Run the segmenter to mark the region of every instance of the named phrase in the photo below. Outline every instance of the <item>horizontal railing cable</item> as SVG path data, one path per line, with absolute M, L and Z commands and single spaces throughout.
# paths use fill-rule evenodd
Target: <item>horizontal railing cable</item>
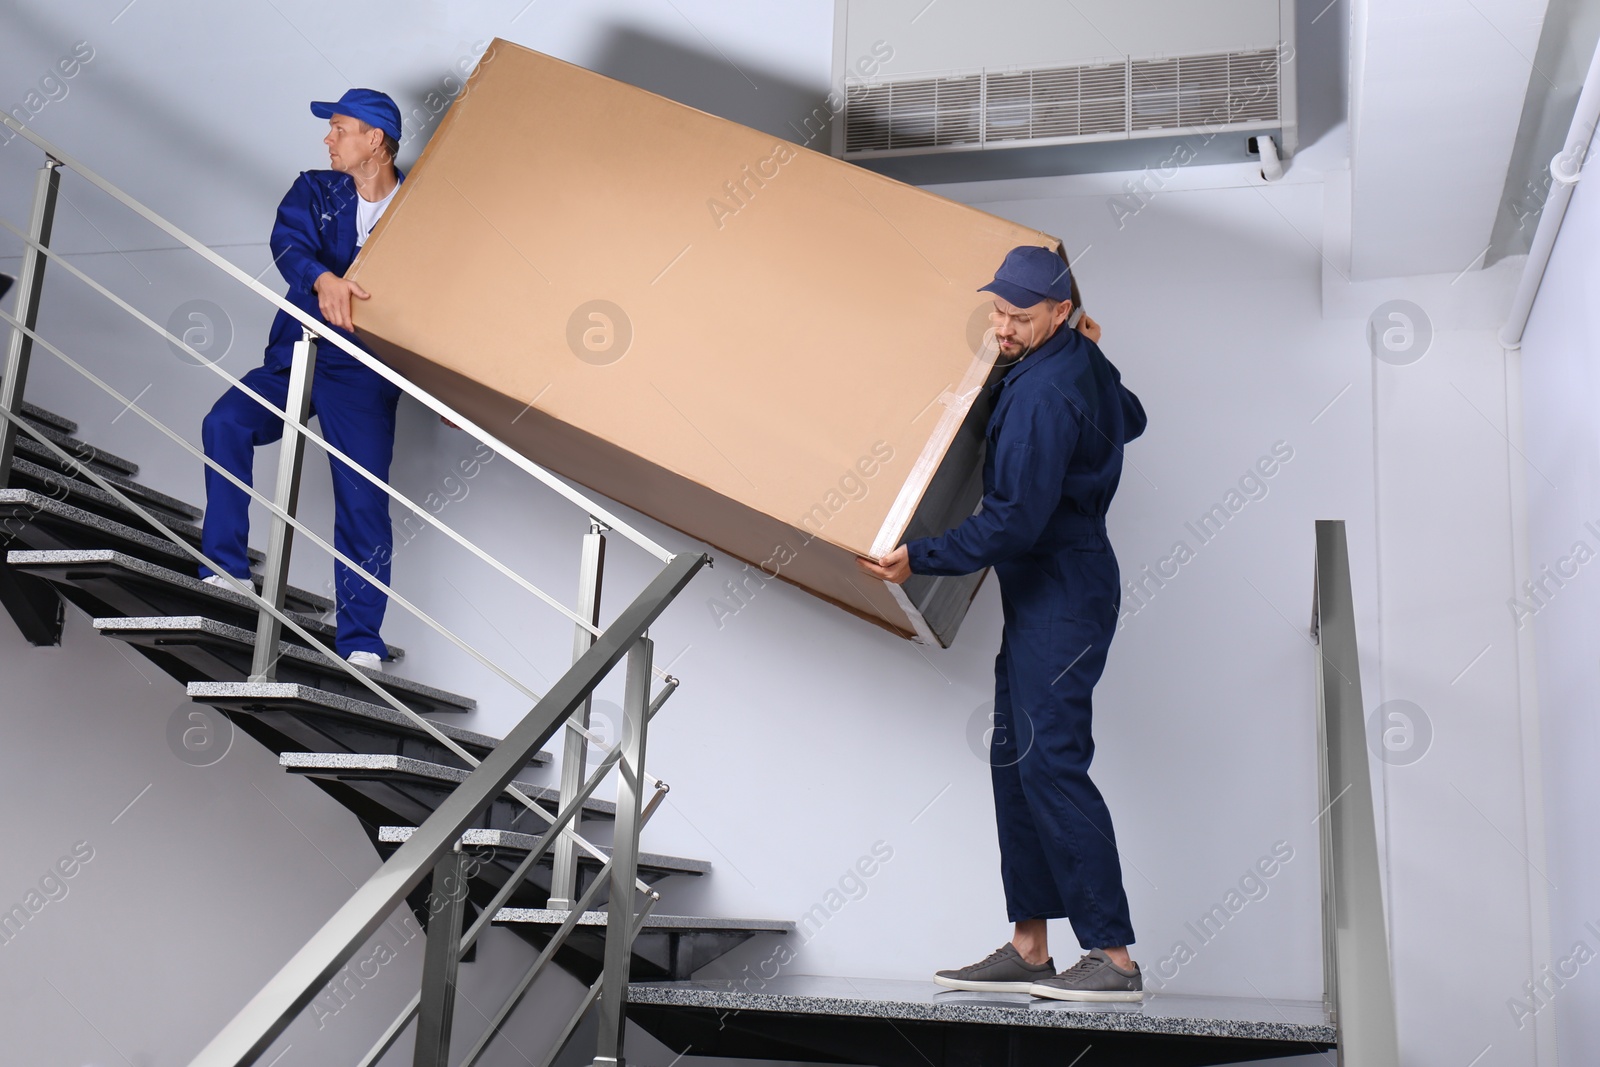
M 305 312 L 199 241 L 4 112 L 0 112 L 0 120 L 41 150 L 151 223 L 300 323 L 467 433 L 510 459 L 512 463 L 663 562 L 671 561 L 673 554 L 540 465 L 528 459 L 436 397 L 410 382 L 354 343 L 341 336 L 317 318 Z
M 587 620 L 489 554 L 367 469 L 305 425 L 290 419 L 285 411 L 204 356 L 55 251 L 29 237 L 4 218 L 0 218 L 0 225 L 82 281 L 97 293 L 123 310 L 171 344 L 190 354 L 201 364 L 286 423 L 293 424 L 304 438 L 353 469 L 368 481 L 503 575 L 577 624 L 596 634 L 599 630 Z
M 562 826 L 555 826 L 531 847 L 527 855 L 487 905 L 481 908 L 478 917 L 461 938 L 458 951 L 463 954 L 469 950 L 540 858 L 548 850 Z M 571 909 L 559 929 L 555 932 L 524 978 L 524 983 L 531 983 L 549 956 L 559 949 L 606 881 L 613 861 L 608 857 L 581 898 Z M 389 1049 L 419 1009 L 421 996 L 418 992 L 354 1067 L 373 1067 Z M 599 783 L 604 774 L 620 757 L 620 748 L 616 748 L 596 770 L 572 803 L 581 804 Z M 647 823 L 670 788 L 660 782 L 640 814 L 640 829 Z M 480 1047 L 456 1067 L 468 1067 Z M 653 888 L 649 892 L 654 896 L 658 896 Z
M 249 582 L 235 579 L 234 590 L 257 603 L 347 674 L 474 768 L 481 762 L 424 718 L 401 702 L 293 620 L 288 614 L 257 594 Z M 199 562 L 215 569 L 214 563 L 114 485 L 48 438 L 20 416 L 0 407 L 0 415 L 48 449 L 60 459 L 74 466 L 97 486 L 148 523 L 170 542 Z M 52 344 L 20 324 L 8 313 L 0 310 L 0 319 L 30 336 L 34 342 L 64 361 L 119 400 L 128 399 L 73 361 Z M 267 507 L 272 514 L 289 522 L 365 577 L 366 572 L 349 561 L 315 534 L 227 471 L 221 472 Z M 500 673 L 500 669 L 403 598 L 396 596 L 398 602 L 417 617 Z M 504 791 L 548 824 L 556 818 L 512 785 Z M 605 855 L 579 835 L 573 834 L 578 846 L 594 858 L 603 859 Z M 170 430 L 128 400 L 128 407 L 166 433 Z M 380 588 L 387 587 L 368 576 Z M 509 679 L 525 692 L 525 687 Z M 193 447 L 177 438 L 186 447 Z
M 300 422 L 290 419 L 287 413 L 204 356 L 55 251 L 22 233 L 1 216 L 0 225 L 18 236 L 28 245 L 48 257 L 103 297 L 173 345 L 178 346 L 228 383 L 289 424 L 293 424 L 301 435 L 356 471 L 364 478 L 516 584 L 594 635 L 600 632 L 594 625 L 494 557 L 369 471 Z M 598 740 L 576 723 L 571 727 L 592 740 Z M 669 676 L 660 668 L 653 668 L 654 673 L 663 680 Z M 200 454 L 180 438 L 173 437 L 195 454 Z

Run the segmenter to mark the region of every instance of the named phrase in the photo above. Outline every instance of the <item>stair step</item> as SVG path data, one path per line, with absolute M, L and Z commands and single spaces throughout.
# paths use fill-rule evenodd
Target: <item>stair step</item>
M 632 977 L 636 980 L 651 978 L 687 979 L 693 972 L 758 934 L 790 935 L 796 931 L 792 921 L 669 915 L 652 915 L 647 918 L 633 946 Z M 605 911 L 583 912 L 557 959 L 584 980 L 582 960 L 594 964 L 596 974 L 603 957 L 605 929 L 609 917 Z M 541 947 L 567 917 L 568 912 L 535 908 L 502 908 L 493 919 Z
M 136 557 L 183 569 L 196 566 L 192 557 L 161 536 L 133 528 L 106 516 L 95 514 L 32 490 L 0 488 L 0 523 L 5 523 L 5 530 L 31 548 L 46 550 L 111 548 Z M 263 560 L 263 554 L 251 548 L 248 554 L 253 566 Z M 198 528 L 193 527 L 192 545 L 198 545 Z
M 55 465 L 36 462 L 19 454 L 14 461 L 11 484 L 12 488 L 34 488 L 48 495 L 125 522 L 143 522 L 141 518 L 110 493 L 72 472 L 63 472 Z M 95 472 L 135 502 L 153 513 L 155 518 L 165 523 L 194 523 L 203 516 L 201 509 L 123 476 L 105 472 Z
M 37 422 L 33 424 L 42 436 L 56 444 L 75 459 L 105 467 L 127 477 L 136 477 L 140 471 L 137 464 L 115 454 L 87 443 L 47 423 Z M 24 433 L 18 436 L 29 436 Z
M 359 793 L 367 802 L 393 814 L 379 823 L 420 825 L 470 773 L 465 769 L 402 756 L 371 753 L 287 752 L 280 754 L 280 766 L 289 771 L 325 781 L 339 782 Z M 492 802 L 484 819 L 490 828 L 514 830 L 543 829 L 543 823 L 519 802 L 503 793 Z M 559 791 L 536 783 L 514 782 L 515 786 L 551 814 L 557 810 Z M 592 798 L 584 804 L 583 812 L 587 817 L 613 818 L 615 813 L 615 804 Z
M 742 979 L 630 983 L 627 1016 L 676 1052 L 706 1056 L 944 1067 L 980 1063 L 1074 1063 L 1088 1047 L 1098 1046 L 1093 1063 L 1227 1064 L 1334 1049 L 1338 1034 L 1319 1002 L 1147 993 L 1144 1003 L 1100 1004 L 1052 1001 L 1021 994 L 969 993 L 945 990 L 928 981 L 761 974 L 749 968 Z
M 306 721 L 309 731 L 344 742 L 361 741 L 369 746 L 358 750 L 371 752 L 375 743 L 404 746 L 392 754 L 441 762 L 458 758 L 393 708 L 293 682 L 191 682 L 186 689 L 191 699 L 229 713 L 254 715 L 271 719 L 279 732 L 290 733 L 277 721 L 292 718 Z M 436 729 L 480 759 L 500 744 L 498 739 L 445 722 L 430 719 Z M 540 767 L 552 761 L 549 752 L 535 752 L 528 764 Z M 306 748 L 316 751 L 324 746 L 308 743 Z
M 23 401 L 20 408 L 22 417 L 35 425 L 48 427 L 64 434 L 76 435 L 80 426 L 72 420 L 27 401 Z
M 213 586 L 187 574 L 110 549 L 75 549 L 67 550 L 12 550 L 6 560 L 19 570 L 80 591 L 82 596 L 66 595 L 95 616 L 119 614 L 134 616 L 201 614 L 227 624 L 248 628 L 255 627 L 257 607 L 249 598 L 230 589 Z M 286 609 L 296 622 L 319 637 L 331 640 L 336 628 L 320 619 L 334 605 L 326 598 L 291 586 L 286 595 Z M 389 658 L 399 660 L 404 651 L 391 645 Z M 298 636 L 286 631 L 284 639 L 299 644 Z
M 163 667 L 184 683 L 199 681 L 244 681 L 249 677 L 255 633 L 200 616 L 98 617 L 93 624 L 104 635 L 114 637 L 159 654 Z M 320 653 L 298 645 L 280 641 L 276 669 L 282 681 L 305 684 L 336 693 L 361 697 L 371 693 L 349 676 L 342 665 L 329 661 Z M 475 700 L 386 672 L 356 669 L 419 713 L 462 712 L 474 710 Z
M 462 848 L 486 849 L 513 854 L 513 863 L 517 863 L 538 843 L 539 835 L 495 829 L 470 829 L 459 838 Z M 707 861 L 641 851 L 638 860 L 640 877 L 648 883 L 669 875 L 687 875 L 698 876 L 710 873 L 711 864 Z M 379 829 L 379 843 L 400 844 L 410 839 L 416 828 L 408 826 L 384 826 Z M 579 865 L 598 868 L 599 862 L 585 854 L 579 853 Z M 548 850 L 540 863 L 545 866 L 550 866 L 552 853 Z M 600 852 L 610 856 L 610 846 L 597 846 Z

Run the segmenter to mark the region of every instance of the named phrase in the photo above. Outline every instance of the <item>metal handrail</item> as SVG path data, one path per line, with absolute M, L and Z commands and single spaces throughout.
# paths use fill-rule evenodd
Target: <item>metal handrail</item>
M 537 694 L 446 627 L 366 571 L 299 520 L 220 465 L 34 331 L 23 326 L 9 314 L 0 309 L 0 320 L 16 329 L 138 415 L 266 508 L 270 515 L 288 524 L 373 584 L 409 612 L 513 686 L 531 700 L 540 700 Z M 471 766 L 478 766 L 478 759 L 303 629 L 267 598 L 259 594 L 246 582 L 231 578 L 233 590 L 253 600 L 264 613 L 282 625 L 289 625 L 312 649 L 319 652 Z M 198 562 L 214 568 L 216 564 L 119 489 L 66 452 L 12 412 L 0 409 L 5 418 L 53 452 L 58 458 L 72 465 Z M 548 823 L 555 818 L 515 787 L 506 790 L 509 795 Z M 605 855 L 575 832 L 570 833 L 577 847 L 598 860 Z M 601 740 L 585 729 L 584 738 L 604 746 Z M 578 728 L 569 722 L 569 731 Z
M 34 437 L 67 470 L 87 480 L 192 558 L 220 574 L 213 562 L 131 497 L 30 425 L 19 413 L 32 346 L 39 345 L 266 508 L 273 521 L 263 594 L 244 581 L 229 579 L 233 589 L 259 608 L 252 680 L 272 679 L 284 626 L 471 767 L 466 779 L 193 1062 L 237 1065 L 253 1062 L 406 893 L 431 871 L 437 888 L 455 885 L 463 871 L 459 850 L 444 859 L 453 839 L 502 792 L 539 814 L 549 828 L 458 945 L 465 898 L 450 896 L 445 914 L 434 916 L 448 940 L 431 939 L 419 995 L 417 1058 L 421 1067 L 443 1067 L 448 1054 L 459 954 L 470 946 L 551 845 L 558 842 L 553 884 L 569 886 L 550 906 L 566 906 L 579 849 L 602 861 L 601 874 L 577 905 L 586 908 L 609 877 L 611 903 L 604 966 L 584 1005 L 590 1004 L 604 986 L 596 1061 L 620 1062 L 630 952 L 635 935 L 659 896 L 637 877 L 639 831 L 668 788 L 643 770 L 646 724 L 676 688 L 678 680 L 654 666 L 647 627 L 709 558 L 701 554 L 674 556 L 342 337 L 7 115 L 3 122 L 46 152 L 29 234 L 0 219 L 28 248 L 16 316 L 0 313 L 13 332 L 0 391 L 0 486 L 4 486 L 12 444 L 19 431 Z M 308 429 L 314 337 L 334 345 L 589 513 L 577 615 Z M 543 698 L 295 518 L 301 460 L 307 439 L 577 624 L 573 666 Z M 294 347 L 289 398 L 280 409 L 48 247 L 59 169 L 65 165 L 303 324 L 303 337 Z M 536 703 L 532 710 L 481 762 L 307 631 L 284 608 L 290 545 L 300 533 Z M 284 421 L 285 444 L 275 499 L 267 498 L 34 331 L 44 265 L 50 260 Z M 598 611 L 604 532 L 615 529 L 667 564 L 610 628 L 600 631 Z M 624 732 L 587 780 L 588 704 L 593 688 L 626 651 L 629 659 Z M 511 783 L 533 751 L 564 726 L 568 736 L 561 799 L 553 817 Z M 582 804 L 614 766 L 618 771 L 617 830 L 609 859 L 575 831 Z M 482 1052 L 537 973 L 538 963 L 516 988 L 473 1053 Z M 539 960 L 550 958 L 578 921 L 573 911 Z M 627 905 L 637 890 L 647 897 L 641 915 Z M 405 1015 L 385 1034 L 384 1049 L 405 1024 Z M 641 806 L 645 783 L 656 782 L 655 796 Z M 653 673 L 666 681 L 660 693 L 650 694 Z
M 1317 648 L 1320 813 L 1318 817 L 1322 860 L 1322 918 L 1324 953 L 1324 1002 L 1336 1026 L 1339 1063 L 1351 1067 L 1399 1067 L 1398 1039 L 1372 795 L 1346 532 L 1344 521 L 1317 520 L 1312 628 Z
M 526 579 L 360 464 L 310 428 L 306 421 L 293 418 L 289 413 L 204 356 L 192 347 L 46 245 L 23 233 L 1 216 L 0 226 L 16 235 L 30 247 L 81 280 L 98 294 L 162 337 L 167 342 L 190 354 L 203 366 L 290 426 L 305 440 L 315 444 L 429 524 L 522 588 L 559 612 L 577 625 L 599 633 L 593 623 Z M 8 318 L 14 327 L 19 324 Z
M 407 380 L 326 325 L 282 297 L 208 247 L 4 112 L 0 112 L 0 121 L 58 162 L 87 180 L 285 313 L 316 334 L 475 438 L 511 460 L 517 466 L 663 562 L 671 562 L 672 553 L 540 465 L 528 459 L 436 397 Z
M 487 757 L 417 830 L 351 897 L 239 1013 L 191 1062 L 190 1067 L 233 1067 L 254 1061 L 421 881 L 480 813 L 603 678 L 635 645 L 681 589 L 708 560 L 703 554 L 681 554 L 673 559 Z M 607 966 L 613 982 L 620 977 Z
M 255 592 L 249 583 L 235 582 L 234 591 L 247 597 L 306 642 L 310 649 L 320 652 L 375 696 L 421 729 L 472 767 L 476 767 L 480 761 L 431 722 L 417 713 L 352 665 L 341 659 L 319 639 L 293 620 L 286 612 Z M 149 524 L 170 542 L 199 562 L 211 566 L 212 562 L 114 484 L 101 476 L 12 411 L 0 407 L 0 415 L 7 423 L 30 436 L 60 460 L 77 468 L 79 472 Z M 506 793 L 549 824 L 554 824 L 557 818 L 517 788 L 508 786 Z M 568 832 L 576 846 L 595 859 L 604 859 L 606 855 L 586 839 L 572 831 Z M 54 354 L 62 355 L 51 343 L 27 330 L 32 340 Z M 22 327 L 8 314 L 0 310 L 0 319 L 17 328 Z M 278 511 L 273 502 L 257 497 L 269 510 Z M 120 399 L 125 399 L 113 389 L 94 380 Z M 662 699 L 671 694 L 672 688 L 663 688 Z M 446 631 L 446 636 L 459 643 L 459 639 Z M 425 614 L 417 611 L 418 616 L 429 621 Z M 166 430 L 164 425 L 156 423 L 159 429 Z

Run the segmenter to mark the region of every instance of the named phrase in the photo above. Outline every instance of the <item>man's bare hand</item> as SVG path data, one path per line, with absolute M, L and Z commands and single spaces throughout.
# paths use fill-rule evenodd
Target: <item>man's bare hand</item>
M 865 573 L 875 578 L 897 584 L 903 584 L 911 574 L 907 548 L 903 545 L 893 550 L 880 564 L 862 557 L 857 558 L 858 567 Z
M 370 294 L 357 283 L 341 278 L 330 271 L 326 271 L 314 281 L 314 290 L 318 297 L 321 314 L 329 324 L 347 330 L 353 330 L 352 297 L 363 300 L 370 299 Z
M 1086 313 L 1081 318 L 1078 325 L 1078 331 L 1091 341 L 1097 344 L 1101 338 L 1102 332 L 1101 326 Z

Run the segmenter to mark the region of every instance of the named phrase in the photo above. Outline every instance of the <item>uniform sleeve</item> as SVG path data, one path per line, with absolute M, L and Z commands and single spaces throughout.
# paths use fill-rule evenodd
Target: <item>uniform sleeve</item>
M 1141 436 L 1147 426 L 1147 416 L 1138 397 L 1132 391 L 1121 385 L 1119 377 L 1118 388 L 1120 392 L 1123 412 L 1124 434 L 1124 442 L 1133 440 Z
M 303 171 L 280 203 L 270 241 L 270 247 L 277 267 L 292 289 L 312 290 L 316 278 L 329 269 L 316 257 L 321 245 L 319 224 L 322 214 L 315 202 L 312 179 Z
M 995 443 L 994 486 L 983 498 L 979 511 L 939 537 L 915 539 L 906 544 L 912 573 L 935 575 L 967 575 L 1007 560 L 1034 547 L 1060 500 L 1068 462 L 1079 438 L 1080 419 L 1067 405 L 1042 395 L 1017 398 L 1007 412 Z

